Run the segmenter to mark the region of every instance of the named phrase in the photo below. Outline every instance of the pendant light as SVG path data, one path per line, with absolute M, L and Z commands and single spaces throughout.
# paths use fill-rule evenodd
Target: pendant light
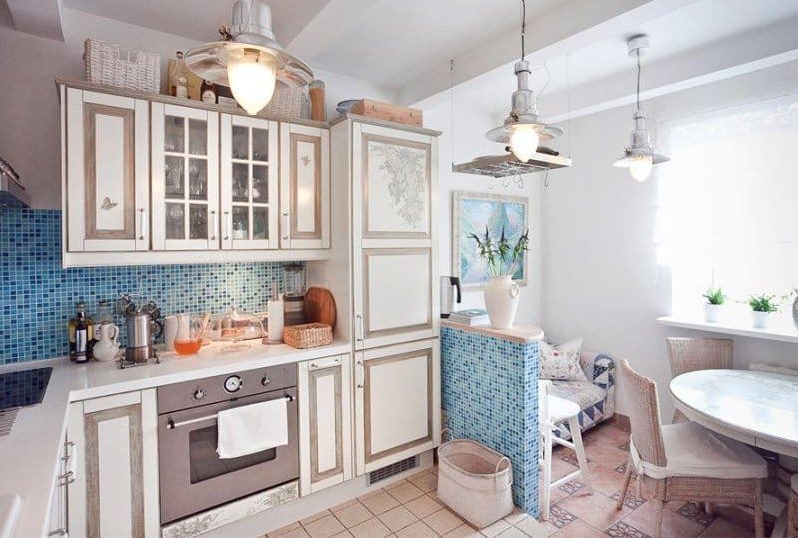
M 219 30 L 223 41 L 208 43 L 187 52 L 184 57 L 185 65 L 201 78 L 217 84 L 230 87 L 237 102 L 251 115 L 255 115 L 269 103 L 278 81 L 291 87 L 299 87 L 313 81 L 313 73 L 308 65 L 284 51 L 278 42 L 272 29 L 271 9 L 260 0 L 238 0 L 233 3 L 232 24 L 229 30 L 224 27 Z
M 526 17 L 525 0 L 521 0 L 522 8 L 521 39 L 521 59 L 514 64 L 514 72 L 517 77 L 518 88 L 512 95 L 512 109 L 502 126 L 492 129 L 486 133 L 486 138 L 491 141 L 509 144 L 511 151 L 520 162 L 528 162 L 537 151 L 540 140 L 557 138 L 564 131 L 559 127 L 543 123 L 540 118 L 534 93 L 530 88 L 530 81 L 531 71 L 529 63 L 525 59 L 525 33 Z
M 628 54 L 636 59 L 637 71 L 636 109 L 633 115 L 635 127 L 631 134 L 631 146 L 625 149 L 624 156 L 613 163 L 614 167 L 628 168 L 632 177 L 639 182 L 644 182 L 650 175 L 653 166 L 670 160 L 667 156 L 656 153 L 651 144 L 651 138 L 645 124 L 646 116 L 640 107 L 640 91 L 641 69 L 640 57 L 648 52 L 651 45 L 647 35 L 637 35 L 627 41 Z

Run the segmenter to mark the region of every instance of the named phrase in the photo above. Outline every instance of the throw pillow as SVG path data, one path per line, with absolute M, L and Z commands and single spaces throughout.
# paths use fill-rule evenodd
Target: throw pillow
M 539 342 L 540 359 L 539 364 L 539 378 L 543 379 L 573 381 L 588 381 L 580 365 L 580 356 L 581 352 L 582 338 L 577 338 L 555 346 L 545 342 Z

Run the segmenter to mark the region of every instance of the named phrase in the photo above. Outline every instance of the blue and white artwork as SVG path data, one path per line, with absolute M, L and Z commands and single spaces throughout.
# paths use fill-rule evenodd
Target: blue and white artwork
M 524 197 L 505 196 L 483 193 L 456 191 L 453 195 L 453 221 L 452 226 L 453 274 L 460 277 L 462 286 L 473 288 L 484 286 L 489 279 L 485 262 L 479 255 L 475 239 L 468 237 L 472 233 L 483 236 L 487 225 L 490 236 L 496 239 L 501 236 L 502 227 L 513 245 L 528 228 L 528 200 Z M 513 276 L 513 280 L 520 285 L 526 285 L 527 251 Z

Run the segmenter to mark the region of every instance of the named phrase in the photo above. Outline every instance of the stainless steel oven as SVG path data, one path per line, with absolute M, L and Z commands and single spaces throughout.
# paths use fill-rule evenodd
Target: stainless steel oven
M 158 388 L 158 414 L 161 523 L 165 524 L 275 486 L 298 479 L 298 455 L 296 365 L 288 364 L 170 385 Z M 288 413 L 288 444 L 238 458 L 220 459 L 217 455 L 217 413 L 223 410 L 269 400 L 286 398 Z

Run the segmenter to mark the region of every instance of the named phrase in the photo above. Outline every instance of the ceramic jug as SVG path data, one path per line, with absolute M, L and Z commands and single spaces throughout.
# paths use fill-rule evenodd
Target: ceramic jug
M 93 354 L 95 359 L 99 361 L 110 361 L 115 359 L 118 355 L 120 346 L 117 340 L 119 331 L 118 327 L 111 323 L 102 323 L 97 327 L 95 332 L 98 339 L 93 348 Z

